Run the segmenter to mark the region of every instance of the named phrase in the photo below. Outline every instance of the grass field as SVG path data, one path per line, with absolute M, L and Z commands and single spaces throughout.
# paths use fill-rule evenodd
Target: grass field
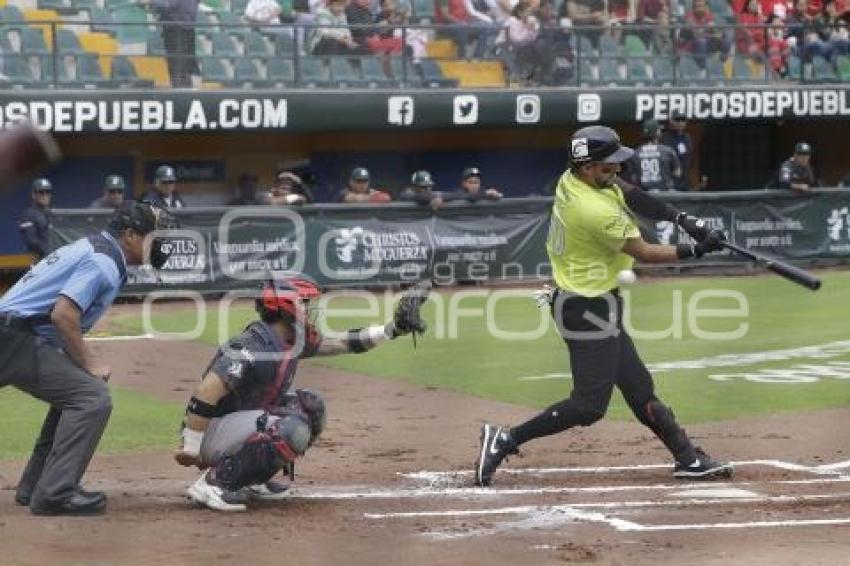
M 633 335 L 646 363 L 655 364 L 821 345 L 848 339 L 845 305 L 850 304 L 850 272 L 824 273 L 824 286 L 818 294 L 809 292 L 776 277 L 680 278 L 642 282 L 629 289 Z M 366 354 L 323 358 L 316 363 L 339 369 L 459 391 L 473 395 L 541 408 L 566 396 L 570 388 L 568 355 L 554 328 L 533 340 L 508 340 L 492 337 L 480 312 L 486 310 L 486 293 L 478 288 L 451 309 L 452 293 L 442 293 L 424 312 L 432 328 L 415 350 L 409 338 L 399 339 Z M 788 360 L 734 362 L 729 366 L 655 372 L 659 396 L 672 405 L 682 421 L 692 423 L 783 411 L 798 411 L 850 405 L 850 347 L 826 359 L 819 351 Z M 114 413 L 102 449 L 106 451 L 172 446 L 182 408 L 117 388 Z M 709 340 L 699 337 L 686 319 L 695 311 L 687 305 L 698 293 L 713 289 L 734 290 L 744 298 L 749 312 L 745 317 L 700 317 L 698 331 L 731 332 L 745 322 L 748 326 L 745 336 L 730 340 Z M 499 301 L 491 324 L 506 332 L 531 331 L 548 318 L 535 308 L 529 288 Z M 0 406 L 7 426 L 37 429 L 41 405 L 8 388 L 0 391 Z M 338 308 L 365 309 L 365 299 L 343 298 L 332 302 L 325 313 L 330 328 L 340 330 L 385 320 L 383 312 L 376 316 L 338 315 Z M 157 309 L 152 320 L 157 331 L 189 331 L 198 319 L 184 308 Z M 0 457 L 18 456 L 29 451 L 31 440 L 4 434 L 0 444 Z M 225 327 L 233 334 L 255 316 L 245 303 L 230 309 Z M 667 330 L 674 321 L 674 304 L 683 304 L 681 337 L 641 338 L 646 332 Z M 211 308 L 200 340 L 210 344 L 219 343 L 219 315 Z M 115 321 L 125 333 L 140 333 L 143 327 L 137 317 L 125 316 Z M 736 305 L 730 299 L 708 298 L 699 303 L 700 308 L 730 309 Z M 608 416 L 619 419 L 632 417 L 617 393 Z M 810 381 L 781 383 L 763 382 L 764 375 L 775 381 L 789 373 Z M 445 328 L 459 307 L 467 313 L 457 319 L 455 334 Z M 709 377 L 720 374 L 734 376 L 723 382 Z

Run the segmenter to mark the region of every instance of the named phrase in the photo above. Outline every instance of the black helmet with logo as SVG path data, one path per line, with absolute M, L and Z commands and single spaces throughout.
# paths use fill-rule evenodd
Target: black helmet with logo
M 48 192 L 52 192 L 52 185 L 48 179 L 44 178 L 38 178 L 33 181 L 31 188 L 32 188 L 32 192 L 37 193 Z
M 632 157 L 635 153 L 632 149 L 622 145 L 618 134 L 609 127 L 596 125 L 583 128 L 573 134 L 570 141 L 570 162 L 581 165 L 594 162 L 609 163 L 621 163 Z
M 434 186 L 431 174 L 425 170 L 420 170 L 413 173 L 411 180 L 411 184 L 416 187 L 430 187 Z

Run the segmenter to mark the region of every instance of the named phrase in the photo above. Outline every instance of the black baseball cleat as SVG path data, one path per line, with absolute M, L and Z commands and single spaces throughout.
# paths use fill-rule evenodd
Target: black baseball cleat
M 725 479 L 731 478 L 733 474 L 733 468 L 731 464 L 714 460 L 704 451 L 698 447 L 695 449 L 696 455 L 696 460 L 690 464 L 684 464 L 677 462 L 674 469 L 673 476 L 679 479 L 689 479 L 696 480 L 722 478 Z
M 481 429 L 479 458 L 475 465 L 475 485 L 484 487 L 490 485 L 494 473 L 506 456 L 513 454 L 518 454 L 517 445 L 506 428 L 498 427 L 488 424 L 484 424 Z

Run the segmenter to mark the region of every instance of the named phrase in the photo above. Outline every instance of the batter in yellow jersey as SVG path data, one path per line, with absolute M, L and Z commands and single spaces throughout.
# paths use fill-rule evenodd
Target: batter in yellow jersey
M 554 278 L 558 287 L 583 296 L 592 297 L 604 294 L 617 286 L 616 278 L 620 271 L 631 269 L 634 259 L 621 250 L 627 240 L 640 237 L 637 223 L 626 206 L 621 189 L 615 183 L 601 189 L 592 187 L 568 170 L 562 176 L 557 186 L 547 242 L 547 251 L 552 265 Z

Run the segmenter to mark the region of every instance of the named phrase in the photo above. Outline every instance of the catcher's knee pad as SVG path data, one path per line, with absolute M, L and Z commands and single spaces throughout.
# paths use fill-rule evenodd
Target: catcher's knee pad
M 279 443 L 266 434 L 257 433 L 248 440 L 235 454 L 222 458 L 216 466 L 215 475 L 218 482 L 227 489 L 234 491 L 246 486 L 266 482 L 282 469 L 287 460 L 281 452 Z
M 324 429 L 326 421 L 326 413 L 325 404 L 322 398 L 316 393 L 307 389 L 297 389 L 296 394 L 299 405 L 307 416 L 310 428 L 310 438 L 309 445 L 312 445 Z
M 297 456 L 302 456 L 310 445 L 311 441 L 311 428 L 307 421 L 301 415 L 287 414 L 270 424 L 267 433 L 275 444 L 278 450 L 286 461 L 293 461 Z

